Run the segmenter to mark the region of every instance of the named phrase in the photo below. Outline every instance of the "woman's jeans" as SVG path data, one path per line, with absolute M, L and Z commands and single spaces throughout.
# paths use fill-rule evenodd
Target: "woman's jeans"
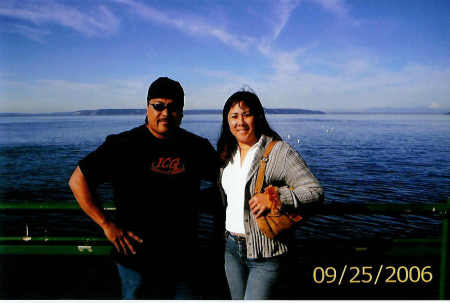
M 201 299 L 199 296 L 194 294 L 192 284 L 187 281 L 180 280 L 176 281 L 161 281 L 155 283 L 155 279 L 151 282 L 145 283 L 145 275 L 132 269 L 116 263 L 121 281 L 122 299 L 136 300 L 137 299 L 156 299 L 171 300 L 184 299 L 188 300 Z
M 245 238 L 233 236 L 227 232 L 226 241 L 225 264 L 226 274 L 231 294 L 232 300 L 265 300 L 274 298 L 276 288 L 281 276 L 282 270 L 287 262 L 286 256 L 279 256 L 271 258 L 253 259 L 248 259 Z

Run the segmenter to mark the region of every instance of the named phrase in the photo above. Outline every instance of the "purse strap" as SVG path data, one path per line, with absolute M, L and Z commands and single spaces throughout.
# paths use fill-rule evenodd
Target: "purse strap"
M 273 140 L 267 146 L 259 168 L 258 173 L 257 179 L 255 187 L 255 194 L 260 193 L 261 191 L 264 179 L 266 165 L 269 159 L 268 157 L 271 151 L 277 142 L 277 141 Z M 301 216 L 293 213 L 294 214 L 287 214 L 288 217 L 295 222 L 299 222 L 302 218 Z
M 263 185 L 265 171 L 266 165 L 269 159 L 268 157 L 271 151 L 275 145 L 278 141 L 274 140 L 270 142 L 266 148 L 263 158 L 262 158 L 258 172 L 256 184 L 255 189 L 255 194 L 260 193 Z

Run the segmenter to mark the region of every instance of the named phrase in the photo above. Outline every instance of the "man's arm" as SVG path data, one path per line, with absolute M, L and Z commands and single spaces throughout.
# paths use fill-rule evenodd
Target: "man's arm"
M 133 239 L 140 243 L 144 241 L 130 231 L 125 231 L 119 227 L 113 222 L 108 219 L 102 209 L 95 203 L 89 186 L 79 166 L 77 166 L 69 181 L 69 185 L 75 197 L 81 208 L 90 218 L 102 228 L 108 240 L 114 245 L 118 252 L 122 250 L 125 255 L 127 255 L 129 250 L 132 254 L 136 253 L 132 244 L 130 243 L 129 238 Z

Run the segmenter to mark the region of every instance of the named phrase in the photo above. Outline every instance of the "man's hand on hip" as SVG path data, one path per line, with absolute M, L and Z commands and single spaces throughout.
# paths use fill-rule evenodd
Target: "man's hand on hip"
M 107 238 L 115 247 L 118 252 L 123 252 L 124 255 L 128 255 L 129 252 L 136 255 L 136 251 L 131 243 L 130 239 L 132 239 L 139 243 L 143 243 L 143 240 L 134 234 L 130 231 L 126 231 L 119 227 L 113 222 L 108 222 L 102 227 Z

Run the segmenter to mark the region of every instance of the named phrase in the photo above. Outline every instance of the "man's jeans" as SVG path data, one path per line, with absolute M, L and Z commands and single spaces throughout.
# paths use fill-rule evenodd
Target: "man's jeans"
M 225 268 L 228 282 L 231 294 L 233 300 L 262 300 L 273 299 L 275 290 L 281 276 L 281 272 L 287 261 L 286 257 L 282 256 L 270 258 L 258 259 L 247 259 L 247 252 L 245 238 L 237 237 L 227 233 L 225 260 Z
M 162 281 L 157 279 L 157 277 L 151 277 L 152 282 L 146 283 L 145 275 L 132 269 L 116 263 L 117 265 L 121 281 L 122 299 L 128 299 L 132 300 L 141 299 L 162 299 L 166 300 L 171 299 L 175 300 L 180 299 L 180 300 L 187 299 L 185 300 L 201 299 L 201 297 L 194 295 L 194 291 L 192 285 L 187 281 Z

